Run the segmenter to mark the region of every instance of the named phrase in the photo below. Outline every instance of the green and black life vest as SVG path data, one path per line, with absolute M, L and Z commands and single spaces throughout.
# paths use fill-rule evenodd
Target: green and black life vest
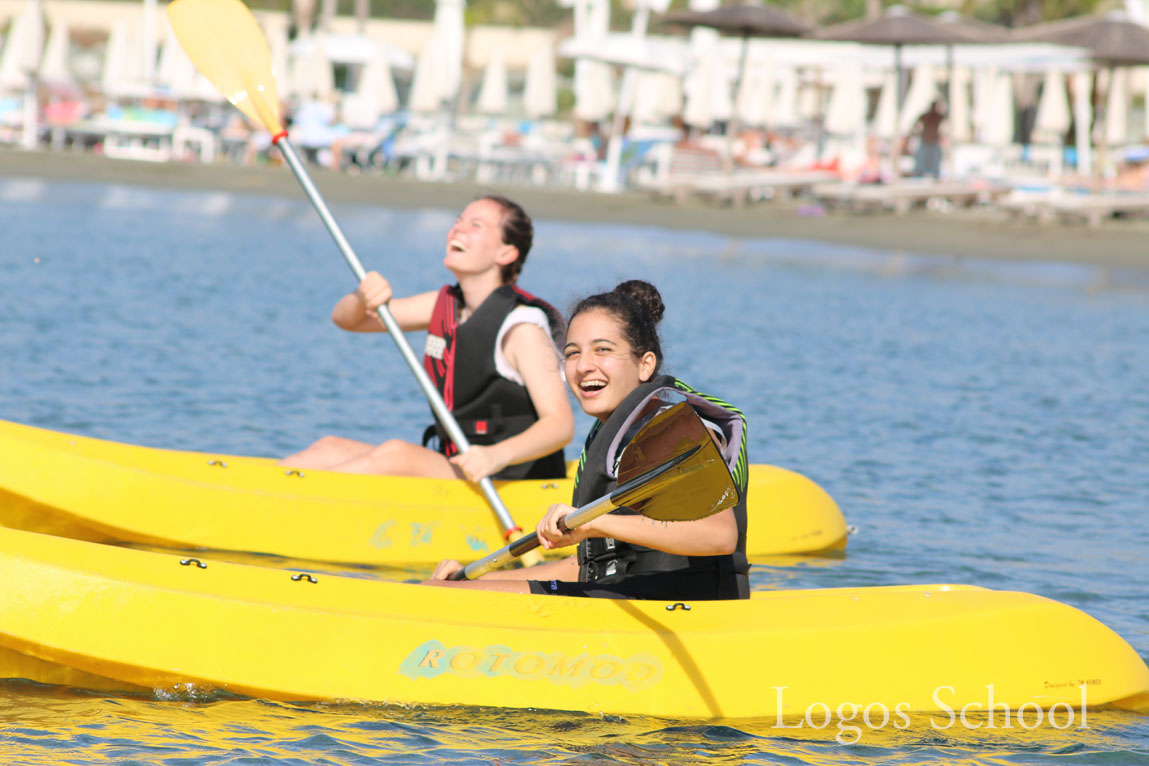
M 440 289 L 429 326 L 424 356 L 424 367 L 470 443 L 474 445 L 493 444 L 523 432 L 539 419 L 526 387 L 499 375 L 495 361 L 495 346 L 502 323 L 517 305 L 527 305 L 542 309 L 547 315 L 552 337 L 557 341 L 564 331 L 563 317 L 547 303 L 512 285 L 504 285 L 492 292 L 465 322 L 459 324 L 458 317 L 463 298 L 461 290 L 457 284 Z M 560 449 L 552 454 L 524 463 L 509 466 L 492 478 L 502 479 L 560 478 L 565 476 L 564 452 Z M 428 445 L 437 436 L 438 450 L 449 457 L 458 451 L 437 419 L 424 434 L 424 444 Z
M 723 453 L 739 494 L 739 500 L 734 510 L 738 528 L 738 543 L 734 554 L 714 556 L 680 556 L 609 538 L 589 538 L 578 545 L 579 580 L 586 582 L 614 583 L 626 577 L 655 572 L 681 572 L 685 578 L 713 573 L 716 584 L 715 598 L 745 598 L 749 596 L 748 564 L 746 553 L 748 463 L 745 419 L 741 412 L 730 404 L 697 391 L 671 376 L 659 376 L 633 390 L 605 422 L 596 421 L 586 441 L 576 474 L 572 505 L 578 507 L 609 493 L 617 484 L 617 466 L 622 451 L 638 429 L 658 408 L 647 405 L 653 400 L 664 400 L 669 404 L 686 399 L 703 420 L 721 429 L 726 441 Z M 623 507 L 613 513 L 635 513 Z

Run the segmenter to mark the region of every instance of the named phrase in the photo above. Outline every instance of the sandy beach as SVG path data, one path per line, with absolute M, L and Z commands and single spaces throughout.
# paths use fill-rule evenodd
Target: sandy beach
M 1149 221 L 1112 221 L 1095 230 L 1081 225 L 1044 225 L 1010 220 L 1005 214 L 987 210 L 958 210 L 948 214 L 913 210 L 910 215 L 836 213 L 809 216 L 808 205 L 789 201 L 759 203 L 739 209 L 695 201 L 679 204 L 636 193 L 610 195 L 518 186 L 494 187 L 465 183 L 438 184 L 378 175 L 351 175 L 318 169 L 312 171 L 317 186 L 329 202 L 371 204 L 395 208 L 441 207 L 460 208 L 480 194 L 496 191 L 522 202 L 535 219 L 633 225 L 708 231 L 739 238 L 766 237 L 821 241 L 877 250 L 943 256 L 1081 263 L 1119 268 L 1149 268 Z M 143 163 L 78 153 L 27 152 L 0 149 L 0 177 L 115 183 L 196 191 L 221 191 L 260 195 L 302 197 L 302 192 L 286 167 Z

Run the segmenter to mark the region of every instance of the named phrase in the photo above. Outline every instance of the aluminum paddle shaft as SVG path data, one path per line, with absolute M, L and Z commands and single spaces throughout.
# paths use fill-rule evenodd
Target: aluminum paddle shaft
M 439 422 L 443 425 L 452 441 L 460 452 L 468 451 L 471 446 L 445 402 L 412 349 L 401 329 L 386 304 L 377 308 L 377 313 L 417 381 Z M 362 265 L 312 180 L 310 175 L 285 134 L 281 133 L 274 141 L 301 185 L 358 281 L 362 281 L 366 274 Z M 490 478 L 484 478 L 479 483 L 480 488 L 506 533 L 518 528 L 498 494 Z
M 682 477 L 697 474 L 704 458 L 700 444 L 679 453 L 620 485 L 609 493 L 568 513 L 560 524 L 564 531 L 569 531 L 614 510 L 645 499 L 656 493 L 663 492 Z M 533 532 L 453 573 L 447 580 L 472 580 L 501 567 L 537 548 L 541 543 L 537 532 Z M 684 521 L 690 517 L 700 518 L 715 512 L 721 507 L 695 503 L 678 514 Z M 723 488 L 723 495 L 730 494 Z

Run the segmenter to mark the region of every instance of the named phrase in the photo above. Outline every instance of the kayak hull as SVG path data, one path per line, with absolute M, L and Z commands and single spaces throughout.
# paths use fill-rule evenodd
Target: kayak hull
M 1107 627 L 1077 609 L 1037 596 L 953 584 L 756 593 L 751 600 L 678 604 L 499 594 L 210 562 L 205 567 L 173 555 L 126 549 L 0 528 L 0 659 L 0 675 L 34 676 L 38 668 L 61 666 L 115 688 L 234 694 L 280 700 L 346 700 L 414 704 L 537 708 L 695 719 L 794 717 L 849 704 L 897 713 L 985 709 L 986 703 L 1031 708 L 1109 706 L 1144 709 L 1149 698 L 1149 669 L 1132 648 Z M 15 668 L 18 657 L 36 660 Z
M 0 525 L 95 542 L 140 544 L 172 548 L 267 553 L 295 559 L 373 566 L 428 566 L 448 557 L 468 561 L 500 548 L 505 542 L 494 516 L 477 487 L 463 481 L 400 477 L 360 476 L 321 471 L 292 471 L 268 459 L 157 449 L 84 437 L 0 421 Z M 842 513 L 831 497 L 809 478 L 781 468 L 756 464 L 750 469 L 748 555 L 752 558 L 794 554 L 840 554 L 845 548 L 847 529 Z M 551 503 L 570 500 L 573 482 L 567 480 L 495 482 L 514 519 L 529 530 Z

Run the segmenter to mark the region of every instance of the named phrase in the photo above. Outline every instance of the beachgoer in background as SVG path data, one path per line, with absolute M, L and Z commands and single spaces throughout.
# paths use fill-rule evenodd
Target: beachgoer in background
M 913 175 L 917 177 L 931 176 L 936 179 L 940 177 L 940 172 L 942 155 L 941 142 L 941 125 L 945 118 L 945 114 L 941 109 L 940 101 L 935 100 L 926 112 L 920 116 L 915 127 L 918 132 L 919 144 L 917 150 Z
M 474 581 L 445 580 L 462 566 L 452 559 L 440 563 L 429 584 L 535 594 L 677 600 L 735 599 L 749 597 L 748 566 L 745 554 L 747 472 L 745 419 L 737 408 L 699 392 L 670 376 L 657 374 L 663 358 L 656 327 L 665 309 L 656 288 L 645 282 L 634 280 L 622 283 L 611 292 L 587 297 L 574 309 L 563 349 L 567 382 L 584 411 L 597 419 L 587 438 L 579 464 L 571 505 L 553 504 L 536 529 L 546 549 L 578 544 L 577 555 L 527 568 L 491 572 Z M 740 498 L 736 506 L 696 521 L 656 522 L 623 507 L 567 532 L 558 524 L 574 508 L 609 493 L 617 481 L 617 459 L 643 421 L 657 412 L 648 402 L 684 397 L 717 435 L 715 439 L 731 469 Z
M 566 476 L 562 448 L 573 436 L 573 417 L 562 377 L 561 360 L 555 344 L 564 331 L 562 316 L 545 302 L 516 287 L 516 281 L 534 239 L 531 220 L 516 202 L 490 195 L 469 204 L 448 231 L 444 263 L 459 283 L 405 298 L 392 299 L 392 286 L 377 272 L 368 273 L 357 290 L 343 297 L 334 308 L 332 318 L 341 329 L 357 332 L 385 332 L 376 310 L 386 302 L 402 330 L 428 330 L 424 366 L 473 447 L 460 455 L 438 422 L 427 429 L 421 446 L 395 438 L 377 445 L 335 436 L 326 436 L 301 452 L 283 459 L 283 465 L 345 472 L 447 478 L 554 478 Z M 427 448 L 437 438 L 438 450 Z
M 310 98 L 302 102 L 291 116 L 291 131 L 294 143 L 301 148 L 308 159 L 320 165 L 331 166 L 331 145 L 337 140 L 346 136 L 349 131 L 338 119 L 338 97 L 334 95 L 324 98 L 314 95 Z

